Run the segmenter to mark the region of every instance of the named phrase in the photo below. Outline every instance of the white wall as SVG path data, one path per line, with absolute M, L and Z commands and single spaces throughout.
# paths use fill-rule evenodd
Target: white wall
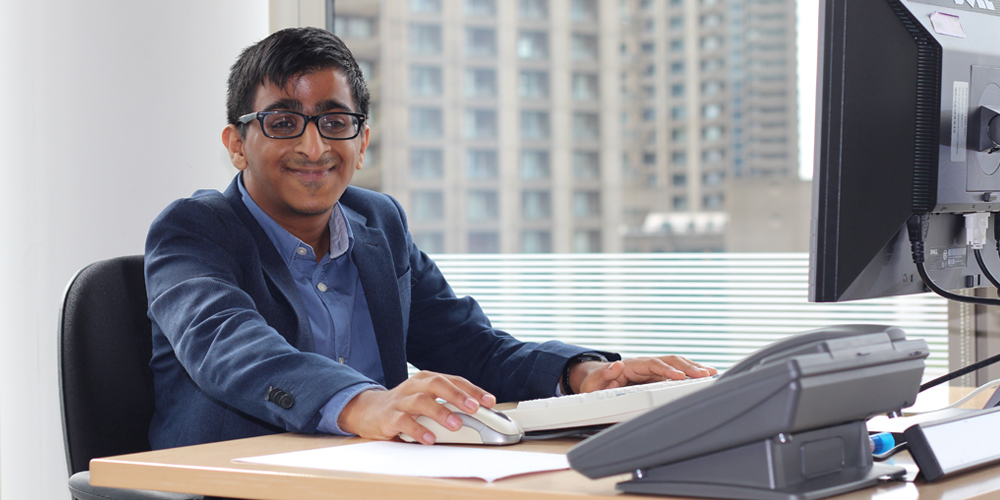
M 235 172 L 226 159 L 219 135 L 225 122 L 225 78 L 240 49 L 268 35 L 268 4 L 263 0 L 140 2 L 105 0 L 0 0 L 0 163 L 0 476 L 0 499 L 68 499 L 59 409 L 56 358 L 56 319 L 62 291 L 74 272 L 88 263 L 113 256 L 141 253 L 148 224 L 168 202 L 202 187 L 224 188 Z

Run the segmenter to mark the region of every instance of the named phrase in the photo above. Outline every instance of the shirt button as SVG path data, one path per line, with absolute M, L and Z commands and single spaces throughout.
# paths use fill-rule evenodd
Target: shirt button
M 296 250 L 297 254 L 299 255 L 303 255 L 303 256 L 307 254 L 307 252 L 306 248 L 302 247 L 298 247 Z
M 327 286 L 323 283 L 319 283 L 317 286 L 318 290 L 322 292 L 328 291 L 327 290 Z

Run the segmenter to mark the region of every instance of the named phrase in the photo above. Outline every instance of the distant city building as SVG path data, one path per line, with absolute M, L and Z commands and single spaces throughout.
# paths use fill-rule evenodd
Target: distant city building
M 406 208 L 415 242 L 426 252 L 504 252 L 722 251 L 725 247 L 726 212 L 737 210 L 726 197 L 727 184 L 738 178 L 798 179 L 794 0 L 337 0 L 333 31 L 344 38 L 365 71 L 372 96 L 372 143 L 356 184 L 394 195 Z M 706 232 L 691 232 L 689 221 Z M 669 239 L 661 232 L 670 226 Z

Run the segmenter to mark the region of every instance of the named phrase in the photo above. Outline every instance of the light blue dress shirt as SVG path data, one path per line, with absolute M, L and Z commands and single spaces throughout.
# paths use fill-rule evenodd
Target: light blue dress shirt
M 337 420 L 345 405 L 360 392 L 370 389 L 384 389 L 384 374 L 367 303 L 357 269 L 350 257 L 354 244 L 353 234 L 339 202 L 335 205 L 330 218 L 330 251 L 317 262 L 314 249 L 284 229 L 256 204 L 244 187 L 241 176 L 238 185 L 244 204 L 263 229 L 288 267 L 304 303 L 308 315 L 317 353 L 347 365 L 369 378 L 373 382 L 353 385 L 337 393 L 320 411 L 322 415 L 318 431 L 346 435 L 337 424 Z

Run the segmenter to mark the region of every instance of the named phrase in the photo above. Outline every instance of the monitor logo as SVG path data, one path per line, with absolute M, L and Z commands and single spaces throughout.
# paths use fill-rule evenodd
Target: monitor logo
M 983 9 L 987 9 L 992 11 L 996 10 L 994 3 L 990 0 L 954 0 L 956 5 L 968 4 L 969 7 Z

